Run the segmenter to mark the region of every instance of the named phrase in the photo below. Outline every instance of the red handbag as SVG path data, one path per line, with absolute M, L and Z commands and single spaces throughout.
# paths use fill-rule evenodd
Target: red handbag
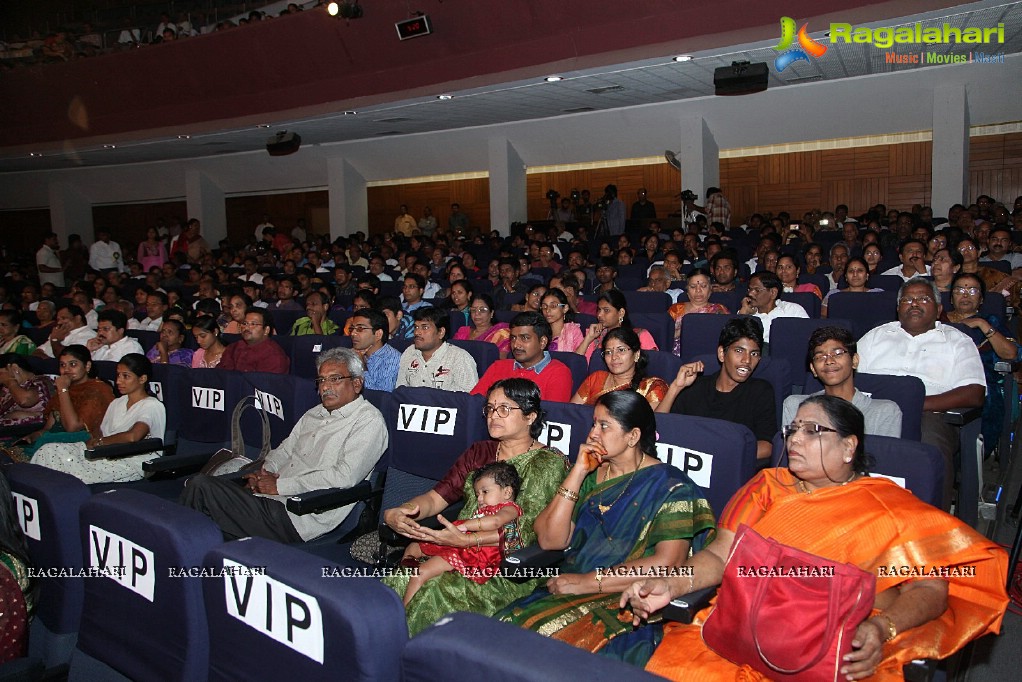
M 702 628 L 703 641 L 717 654 L 739 665 L 747 665 L 774 680 L 838 681 L 843 656 L 849 653 L 856 628 L 872 611 L 875 593 L 875 576 L 851 564 L 835 562 L 764 538 L 743 523 L 737 532 L 725 569 L 714 610 L 709 615 Z

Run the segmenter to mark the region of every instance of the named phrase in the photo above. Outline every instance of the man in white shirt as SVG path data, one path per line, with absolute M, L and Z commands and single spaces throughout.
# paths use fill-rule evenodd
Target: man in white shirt
M 898 321 L 880 325 L 863 336 L 858 342 L 859 370 L 867 373 L 916 376 L 924 383 L 926 394 L 923 407 L 922 441 L 938 446 L 945 458 L 945 508 L 949 508 L 954 477 L 953 456 L 958 447 L 958 435 L 955 428 L 944 423 L 941 413 L 953 409 L 983 407 L 987 381 L 977 347 L 970 337 L 954 328 L 937 322 L 941 312 L 940 295 L 933 282 L 920 278 L 912 278 L 902 286 L 898 298 Z
M 56 322 L 47 341 L 36 349 L 33 354 L 37 357 L 50 358 L 58 357 L 64 347 L 72 345 L 84 345 L 95 336 L 95 332 L 86 325 L 84 312 L 78 305 L 65 305 L 58 310 L 55 317 Z
M 145 331 L 154 331 L 159 332 L 163 321 L 163 317 L 169 306 L 169 300 L 166 294 L 161 291 L 155 291 L 147 295 L 146 303 L 147 317 L 140 321 L 130 318 L 127 323 L 129 329 L 135 329 Z
M 257 225 L 254 232 L 255 241 L 258 245 L 263 239 L 263 233 L 264 229 L 275 227 L 270 220 L 270 216 L 267 214 L 263 214 L 261 223 Z
M 899 245 L 899 257 L 901 265 L 893 267 L 880 274 L 885 275 L 897 275 L 907 282 L 913 278 L 930 274 L 930 267 L 925 264 L 924 258 L 927 246 L 921 241 L 914 239 L 907 239 Z
M 81 291 L 76 291 L 72 296 L 72 300 L 84 313 L 86 324 L 91 330 L 96 330 L 98 323 L 98 314 L 94 307 L 95 300 L 85 292 Z
M 102 273 L 112 271 L 125 272 L 120 244 L 110 240 L 109 232 L 100 228 L 97 232 L 97 240 L 90 248 L 89 265 L 92 269 Z
M 50 232 L 45 235 L 43 244 L 36 254 L 36 261 L 38 273 L 38 277 L 40 284 L 50 283 L 57 287 L 63 288 L 65 286 L 64 269 L 58 253 L 59 245 L 58 237 L 55 232 Z
M 745 315 L 753 315 L 762 321 L 764 332 L 764 345 L 769 343 L 771 322 L 776 318 L 783 317 L 808 318 L 808 314 L 801 305 L 777 299 L 782 290 L 781 282 L 773 272 L 765 271 L 752 275 L 748 288 L 748 294 L 743 300 L 739 313 Z
M 422 307 L 410 313 L 414 320 L 414 343 L 402 353 L 396 386 L 429 387 L 450 391 L 470 392 L 478 381 L 478 373 L 475 361 L 467 351 L 445 342 L 449 325 L 449 315 L 446 310 L 432 307 Z
M 95 337 L 87 342 L 86 347 L 91 351 L 93 361 L 118 361 L 125 355 L 132 353 L 144 354 L 144 350 L 136 339 L 126 336 L 127 319 L 125 315 L 118 310 L 106 309 L 99 314 L 99 323 Z

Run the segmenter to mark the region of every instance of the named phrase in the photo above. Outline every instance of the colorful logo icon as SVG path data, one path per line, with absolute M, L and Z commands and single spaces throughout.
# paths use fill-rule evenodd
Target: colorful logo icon
M 807 33 L 808 24 L 803 24 L 797 33 L 798 46 L 792 47 L 796 37 L 795 28 L 796 24 L 793 18 L 785 16 L 780 19 L 781 29 L 781 37 L 779 43 L 772 49 L 782 52 L 775 60 L 775 68 L 780 73 L 793 62 L 801 60 L 810 63 L 810 57 L 818 58 L 826 53 L 828 48 L 810 38 Z

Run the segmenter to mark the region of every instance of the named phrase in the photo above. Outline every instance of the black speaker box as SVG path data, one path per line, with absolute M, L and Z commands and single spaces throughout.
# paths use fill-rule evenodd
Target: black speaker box
M 285 131 L 281 131 L 268 139 L 266 145 L 268 153 L 272 156 L 282 156 L 294 153 L 300 148 L 301 143 L 301 139 L 298 134 Z
M 730 96 L 750 94 L 765 91 L 768 86 L 768 65 L 764 62 L 757 63 L 735 62 L 731 66 L 715 68 L 714 75 L 715 94 L 719 96 Z

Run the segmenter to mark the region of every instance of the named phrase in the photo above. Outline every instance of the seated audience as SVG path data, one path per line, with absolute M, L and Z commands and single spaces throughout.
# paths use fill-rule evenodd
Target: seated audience
M 794 255 L 788 254 L 781 254 L 778 259 L 776 273 L 781 282 L 783 292 L 790 293 L 812 293 L 822 299 L 822 294 L 819 289 L 815 284 L 807 283 L 798 284 L 798 278 L 801 270 Z
M 128 318 L 128 328 L 146 331 L 160 331 L 164 316 L 169 308 L 169 300 L 166 293 L 159 291 L 153 291 L 146 294 L 145 303 L 146 317 L 139 322 L 133 317 Z
M 285 503 L 289 496 L 327 488 L 350 488 L 367 478 L 387 447 L 389 438 L 383 414 L 361 396 L 364 370 L 361 357 L 351 349 L 332 348 L 317 355 L 317 385 L 321 402 L 303 415 L 286 438 L 265 457 L 258 471 L 247 474 L 244 488 L 233 481 L 202 475 L 190 478 L 181 495 L 180 502 L 207 515 L 220 527 L 226 540 L 251 536 L 263 537 L 285 543 L 308 541 L 332 530 L 344 522 L 354 505 L 312 514 L 296 515 L 286 510 Z
M 354 312 L 351 318 L 350 336 L 353 349 L 360 354 L 365 364 L 363 382 L 365 389 L 374 390 L 393 391 L 396 385 L 402 354 L 386 342 L 387 330 L 387 318 L 380 312 L 369 309 L 362 309 Z
M 186 327 L 182 322 L 174 319 L 167 319 L 162 324 L 160 330 L 160 337 L 156 344 L 146 353 L 146 357 L 153 363 L 166 364 L 174 364 L 191 368 L 195 350 L 183 347 L 185 339 Z
M 655 411 L 720 419 L 747 426 L 757 439 L 757 457 L 761 459 L 769 458 L 772 450 L 772 439 L 776 429 L 776 408 L 773 389 L 767 381 L 752 377 L 762 357 L 762 327 L 755 318 L 744 317 L 728 321 L 722 330 L 719 339 L 717 354 L 722 369 L 711 375 L 703 375 L 705 363 L 698 361 L 683 365 Z
M 97 361 L 118 361 L 126 354 L 145 354 L 141 344 L 134 338 L 126 335 L 127 327 L 127 316 L 119 310 L 111 309 L 100 312 L 98 316 L 98 324 L 95 337 L 89 340 L 86 344 L 92 354 L 92 360 Z
M 926 249 L 925 243 L 916 239 L 909 239 L 902 242 L 898 248 L 899 258 L 901 264 L 884 271 L 882 275 L 896 275 L 907 281 L 915 277 L 930 275 L 930 267 L 926 265 L 924 256 Z
M 290 358 L 278 344 L 270 338 L 273 330 L 272 321 L 266 309 L 252 307 L 246 312 L 244 327 L 242 331 L 242 339 L 227 346 L 221 357 L 218 368 L 228 370 L 268 372 L 282 374 L 287 374 L 290 367 Z
M 875 399 L 854 387 L 854 374 L 859 362 L 855 339 L 851 332 L 841 327 L 821 327 L 811 334 L 808 345 L 809 369 L 825 388 L 811 395 L 831 395 L 850 402 L 864 414 L 866 434 L 901 438 L 902 413 L 897 403 L 887 400 Z M 782 411 L 782 424 L 788 424 L 792 422 L 799 406 L 810 396 L 806 395 L 791 395 L 784 400 Z M 849 264 L 850 271 L 855 261 L 862 259 L 855 258 Z
M 788 301 L 779 300 L 781 293 L 781 282 L 773 272 L 759 272 L 751 277 L 747 295 L 743 300 L 739 313 L 743 315 L 752 315 L 759 319 L 763 327 L 763 347 L 769 344 L 771 323 L 775 319 L 782 317 L 809 318 L 808 314 L 802 306 Z
M 468 392 L 479 380 L 475 361 L 468 352 L 451 344 L 446 341 L 450 318 L 446 311 L 428 305 L 418 309 L 409 315 L 413 320 L 413 344 L 402 353 L 397 378 L 396 386 L 429 387 L 442 390 Z
M 639 338 L 643 349 L 650 350 L 659 350 L 655 341 L 647 330 L 633 327 L 628 315 L 626 299 L 618 289 L 612 289 L 601 294 L 598 299 L 597 323 L 590 325 L 582 342 L 575 352 L 589 359 L 597 348 L 602 348 L 603 339 L 610 330 L 620 327 L 632 329 Z
M 552 288 L 547 290 L 541 304 L 541 311 L 545 319 L 551 328 L 551 340 L 547 350 L 553 351 L 574 352 L 578 347 L 584 338 L 579 324 L 573 321 L 574 315 L 571 310 L 567 297 L 561 289 Z
M 681 349 L 680 345 L 682 321 L 683 317 L 690 313 L 726 314 L 730 312 L 725 305 L 710 302 L 709 297 L 712 289 L 711 280 L 709 272 L 703 269 L 696 269 L 689 274 L 685 288 L 688 300 L 684 302 L 674 304 L 667 310 L 671 317 L 675 320 L 673 353 L 680 356 Z M 723 269 L 729 262 L 726 256 L 715 261 L 718 268 Z M 734 284 L 733 279 L 731 283 L 733 289 Z
M 6 354 L 10 353 L 24 355 L 31 355 L 36 349 L 36 344 L 26 336 L 19 333 L 22 328 L 22 317 L 18 310 L 0 309 L 0 354 Z
M 862 415 L 849 402 L 829 396 L 814 396 L 800 406 L 795 422 L 784 429 L 789 460 L 786 467 L 761 471 L 735 495 L 720 516 L 715 539 L 684 563 L 694 569 L 690 576 L 641 580 L 625 590 L 619 604 L 630 608 L 636 625 L 676 597 L 721 582 L 739 528 L 743 523 L 765 537 L 834 562 L 849 563 L 877 576 L 873 612 L 857 627 L 850 654 L 838 665 L 842 679 L 902 679 L 902 666 L 918 658 L 946 658 L 974 638 L 999 630 L 1007 601 L 1005 593 L 1006 557 L 1004 551 L 960 521 L 918 500 L 912 493 L 883 477 L 870 477 Z M 702 610 L 690 625 L 670 624 L 646 669 L 674 680 L 735 678 L 740 675 L 759 680 L 761 676 L 740 661 L 731 662 L 710 651 L 701 634 L 711 608 Z M 879 569 L 903 564 L 966 569 L 945 578 L 917 578 Z
M 472 394 L 485 395 L 493 384 L 502 379 L 515 377 L 529 379 L 538 385 L 543 399 L 559 402 L 569 401 L 572 383 L 571 374 L 567 366 L 551 357 L 547 349 L 551 334 L 550 327 L 543 316 L 534 312 L 520 313 L 513 318 L 510 327 L 510 342 L 512 359 L 500 360 L 492 364 L 472 390 Z
M 49 443 L 39 448 L 32 459 L 32 463 L 76 476 L 86 483 L 119 482 L 139 480 L 143 477 L 142 462 L 152 458 L 153 452 L 117 459 L 99 459 L 90 461 L 85 458 L 85 450 L 110 445 L 135 442 L 147 438 L 163 438 L 166 420 L 164 404 L 148 393 L 148 383 L 152 375 L 152 365 L 142 354 L 130 353 L 118 360 L 116 385 L 121 395 L 109 404 L 98 431 L 91 433 L 87 442 Z
M 191 367 L 196 368 L 214 368 L 218 366 L 226 348 L 222 340 L 219 327 L 215 318 L 211 316 L 200 316 L 193 325 L 192 330 L 196 343 L 200 347 L 193 353 Z
M 53 392 L 53 382 L 45 374 L 36 374 L 25 356 L 17 353 L 6 353 L 0 356 L 0 427 L 24 427 L 41 426 L 44 421 L 44 409 Z M 4 434 L 0 430 L 0 438 Z
M 662 378 L 646 376 L 645 370 L 648 360 L 646 353 L 641 347 L 638 337 L 633 331 L 623 328 L 617 328 L 609 332 L 604 339 L 602 355 L 608 370 L 599 370 L 590 374 L 583 382 L 571 400 L 572 403 L 594 405 L 603 396 L 615 391 L 633 391 L 644 397 L 652 408 L 656 408 L 667 392 L 669 386 Z
M 33 353 L 36 357 L 51 358 L 58 357 L 64 347 L 74 345 L 84 345 L 95 336 L 95 332 L 86 325 L 84 312 L 78 306 L 69 304 L 58 309 L 55 324 L 46 343 L 38 347 Z
M 843 293 L 876 293 L 884 291 L 879 288 L 869 288 L 867 284 L 869 277 L 868 263 L 861 257 L 854 257 L 849 260 L 845 269 L 845 287 L 828 291 L 822 302 L 821 311 L 821 317 L 826 318 L 829 303 L 835 295 Z
M 492 298 L 486 294 L 477 294 L 473 296 L 471 304 L 468 310 L 472 326 L 464 326 L 459 328 L 452 337 L 456 340 L 474 340 L 488 342 L 496 345 L 501 359 L 506 358 L 510 351 L 509 341 L 510 331 L 507 323 L 496 322 L 496 312 Z
M 309 292 L 305 302 L 306 316 L 296 320 L 290 331 L 290 336 L 313 335 L 331 335 L 336 333 L 339 329 L 338 325 L 327 317 L 330 306 L 330 298 L 320 290 Z
M 945 247 L 937 250 L 934 255 L 931 267 L 931 272 L 934 283 L 940 293 L 950 292 L 953 279 L 960 272 L 964 261 L 959 251 Z

